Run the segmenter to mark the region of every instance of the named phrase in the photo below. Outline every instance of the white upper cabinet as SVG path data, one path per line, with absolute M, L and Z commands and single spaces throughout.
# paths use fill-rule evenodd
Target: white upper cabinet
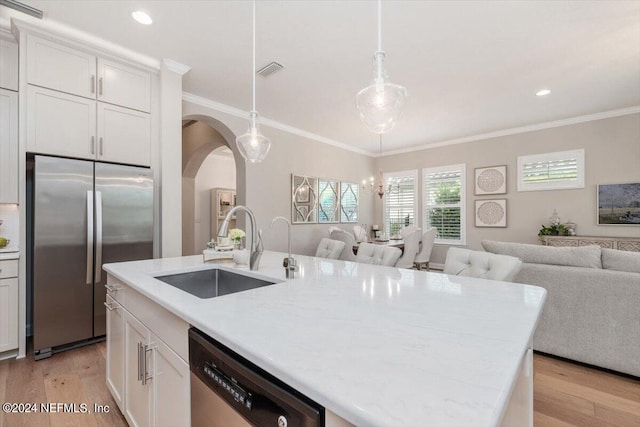
M 18 93 L 8 90 L 0 89 L 0 203 L 18 203 L 18 130 Z
M 96 82 L 96 56 L 35 36 L 27 35 L 27 83 L 89 98 L 95 98 Z
M 146 112 L 150 112 L 151 96 L 151 73 L 113 61 L 98 58 L 98 100 L 117 105 Z
M 34 86 L 27 86 L 27 151 L 35 153 L 60 155 L 65 156 L 89 159 L 94 159 L 96 150 L 96 101 Z
M 151 161 L 150 157 L 151 147 L 151 135 L 150 116 L 146 113 L 99 102 L 97 106 L 97 129 L 98 133 L 97 160 L 145 166 L 149 166 Z
M 18 90 L 18 72 L 19 68 L 18 63 L 18 44 L 0 37 L 0 88 L 16 91 Z

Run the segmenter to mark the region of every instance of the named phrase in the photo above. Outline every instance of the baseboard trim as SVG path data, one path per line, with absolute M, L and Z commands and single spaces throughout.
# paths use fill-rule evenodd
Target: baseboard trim
M 639 381 L 640 377 L 631 374 L 620 372 L 615 370 L 594 365 L 555 355 L 535 350 L 534 349 L 534 354 L 535 354 L 555 359 L 565 362 L 570 363 L 600 371 L 612 374 L 634 380 Z

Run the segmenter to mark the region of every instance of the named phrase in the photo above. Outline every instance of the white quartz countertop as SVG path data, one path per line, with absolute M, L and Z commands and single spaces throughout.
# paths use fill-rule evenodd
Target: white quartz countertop
M 282 281 L 274 285 L 210 299 L 201 299 L 157 280 L 154 276 L 211 268 L 236 269 L 228 264 L 204 264 L 201 256 L 149 260 L 105 265 L 106 271 L 349 422 L 363 426 L 486 426 L 499 424 L 516 378 L 519 364 L 529 345 L 546 296 L 546 291 L 539 287 L 317 258 L 296 255 L 301 270 L 295 279 L 285 280 L 281 253 L 266 251 L 259 270 L 237 269 L 240 274 Z

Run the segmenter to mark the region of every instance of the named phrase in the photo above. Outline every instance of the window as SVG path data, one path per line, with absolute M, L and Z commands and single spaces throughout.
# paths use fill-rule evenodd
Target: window
M 398 235 L 401 228 L 416 223 L 417 193 L 417 170 L 384 174 L 385 192 L 383 204 L 384 222 L 384 229 L 389 237 Z
M 517 164 L 518 168 L 518 191 L 531 191 L 584 188 L 584 178 L 585 174 L 584 161 L 584 149 L 524 156 L 519 156 Z
M 424 220 L 425 230 L 432 227 L 436 227 L 438 231 L 435 243 L 462 245 L 466 244 L 465 198 L 466 178 L 466 164 L 455 165 L 423 169 L 424 189 Z

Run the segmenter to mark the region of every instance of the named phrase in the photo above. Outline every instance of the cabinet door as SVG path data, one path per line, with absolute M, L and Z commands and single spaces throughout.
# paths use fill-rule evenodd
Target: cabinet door
M 187 427 L 191 426 L 190 417 L 190 372 L 188 364 L 156 337 L 152 334 L 153 358 L 153 377 L 151 381 L 153 385 L 154 395 L 154 427 Z
M 0 203 L 18 203 L 18 94 L 12 91 L 0 89 Z
M 27 91 L 27 151 L 37 153 L 49 154 L 89 159 L 94 159 L 96 143 L 95 134 L 96 101 L 29 85 Z
M 35 36 L 27 35 L 27 83 L 44 87 L 76 95 L 95 99 L 96 71 L 96 56 L 47 40 Z
M 149 72 L 128 66 L 117 62 L 99 58 L 98 61 L 98 100 L 109 103 L 146 112 L 150 112 L 151 96 L 151 76 Z
M 145 366 L 149 359 L 145 350 L 149 343 L 149 330 L 133 316 L 125 310 L 124 314 L 125 328 L 125 379 L 124 406 L 125 410 L 124 414 L 128 424 L 132 427 L 146 427 L 151 425 L 152 416 L 151 411 L 152 403 L 151 382 L 143 383 L 142 376 L 145 375 Z
M 0 279 L 0 353 L 18 348 L 18 279 L 16 278 Z
M 18 44 L 12 41 L 0 38 L 0 88 L 3 88 L 15 91 L 18 91 Z
M 107 344 L 106 365 L 106 378 L 107 386 L 121 411 L 124 413 L 124 408 L 125 358 L 125 333 L 124 310 L 114 299 L 107 295 L 106 300 L 108 306 L 106 310 L 107 330 L 106 340 Z
M 150 116 L 146 113 L 99 102 L 97 109 L 98 131 L 98 159 L 106 161 L 145 166 L 150 166 L 151 155 Z

